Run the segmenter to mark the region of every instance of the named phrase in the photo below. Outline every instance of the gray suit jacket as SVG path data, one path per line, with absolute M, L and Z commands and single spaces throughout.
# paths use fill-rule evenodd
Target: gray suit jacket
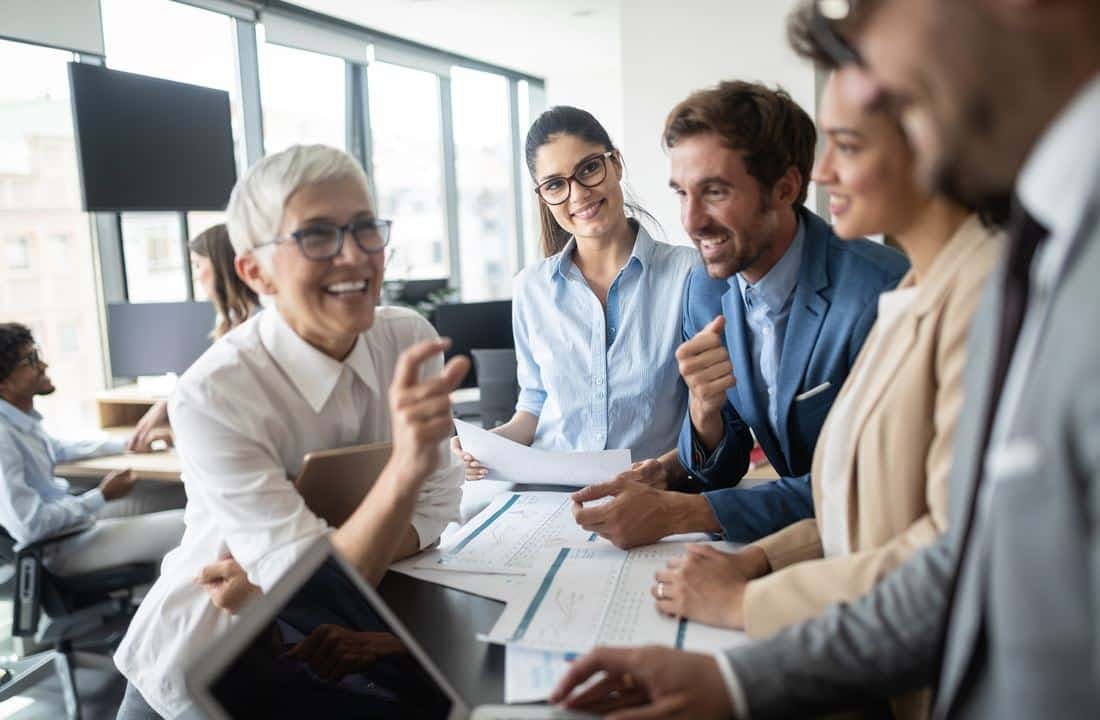
M 989 470 L 980 454 L 996 345 L 1003 266 L 994 273 L 973 323 L 965 388 L 966 402 L 957 432 L 951 483 L 949 531 L 853 604 L 834 606 L 824 615 L 754 645 L 732 649 L 727 654 L 745 692 L 752 718 L 784 717 L 866 702 L 937 683 L 935 718 L 1100 718 L 1100 219 L 1100 192 L 1092 189 L 1093 199 L 1054 297 L 1030 375 L 1011 426 L 1011 453 L 980 481 L 995 488 L 987 512 L 978 512 L 969 536 L 966 519 L 980 474 Z

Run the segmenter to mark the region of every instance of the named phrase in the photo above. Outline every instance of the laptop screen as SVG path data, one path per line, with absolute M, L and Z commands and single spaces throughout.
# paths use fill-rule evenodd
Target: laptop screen
M 273 620 L 265 624 L 209 686 L 212 695 L 228 716 L 235 718 L 421 718 L 428 720 L 449 718 L 454 704 L 401 639 L 372 607 L 370 601 L 331 554 L 278 610 Z

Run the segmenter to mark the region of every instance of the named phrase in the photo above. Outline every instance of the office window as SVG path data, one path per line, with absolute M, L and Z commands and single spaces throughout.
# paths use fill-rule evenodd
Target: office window
M 26 234 L 14 237 L 8 238 L 5 245 L 7 266 L 9 270 L 25 270 L 30 269 L 31 265 L 30 254 L 30 244 L 31 240 Z
M 542 259 L 538 199 L 533 190 L 534 185 L 526 164 L 525 151 L 526 136 L 528 131 L 544 104 L 539 97 L 537 101 L 531 85 L 527 80 L 518 81 L 517 93 L 518 97 L 518 131 L 519 144 L 515 151 L 517 160 L 520 166 L 520 186 L 517 191 L 521 204 L 524 221 L 524 265 L 529 265 Z
M 291 145 L 319 143 L 341 148 L 346 148 L 346 64 L 343 59 L 264 42 L 262 25 L 257 30 L 265 155 L 280 151 Z
M 0 236 L 4 243 L 0 271 L 0 318 L 30 325 L 42 349 L 58 392 L 35 402 L 50 428 L 62 434 L 96 426 L 94 393 L 104 386 L 93 246 L 88 215 L 80 211 L 80 196 L 66 64 L 72 57 L 71 53 L 0 40 L 0 67 L 19 70 L 6 73 L 0 85 Z M 64 246 L 58 238 L 68 238 Z
M 372 143 L 373 175 L 378 214 L 394 221 L 393 231 L 386 274 L 389 279 L 423 279 L 450 276 L 448 244 L 439 84 L 438 76 L 430 73 L 377 61 L 369 66 L 368 87 Z
M 517 230 L 515 220 L 508 80 L 502 76 L 455 66 L 451 73 L 461 258 L 460 266 L 462 295 L 467 302 L 509 297 L 516 264 Z
M 182 301 L 188 299 L 185 281 L 184 258 L 179 215 L 175 213 L 122 213 L 122 226 L 123 251 L 128 298 L 130 302 L 165 302 Z

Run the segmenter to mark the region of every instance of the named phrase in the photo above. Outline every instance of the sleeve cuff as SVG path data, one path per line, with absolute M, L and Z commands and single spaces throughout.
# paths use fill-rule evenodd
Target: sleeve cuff
M 82 504 L 89 514 L 95 514 L 106 505 L 106 500 L 101 490 L 97 487 L 80 495 L 80 499 Z
M 107 455 L 113 455 L 124 454 L 126 451 L 128 440 L 123 438 L 111 438 L 104 441 L 100 454 Z
M 724 681 L 733 711 L 732 716 L 737 720 L 750 720 L 748 707 L 743 688 L 728 658 L 724 652 L 718 651 L 713 656 Z
M 693 426 L 691 430 L 692 435 L 691 439 L 692 443 L 692 465 L 694 470 L 700 474 L 705 475 L 716 469 L 719 460 L 725 449 L 728 433 L 723 434 L 722 438 L 711 453 L 706 453 Z

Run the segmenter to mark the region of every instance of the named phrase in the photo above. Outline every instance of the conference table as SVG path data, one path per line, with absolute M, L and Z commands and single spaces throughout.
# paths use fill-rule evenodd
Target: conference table
M 504 648 L 477 640 L 478 634 L 488 634 L 505 608 L 505 603 L 411 577 L 390 570 L 384 577 L 378 589 L 382 597 L 467 703 L 471 706 L 502 703 L 504 699 Z M 484 491 L 477 488 L 479 483 L 467 483 L 466 495 L 477 493 L 480 497 L 464 499 L 462 517 L 472 517 L 498 493 L 518 491 L 563 491 L 562 487 L 530 485 L 515 486 L 508 484 L 483 481 Z M 777 477 L 770 464 L 751 469 L 741 484 L 746 487 L 773 480 Z

